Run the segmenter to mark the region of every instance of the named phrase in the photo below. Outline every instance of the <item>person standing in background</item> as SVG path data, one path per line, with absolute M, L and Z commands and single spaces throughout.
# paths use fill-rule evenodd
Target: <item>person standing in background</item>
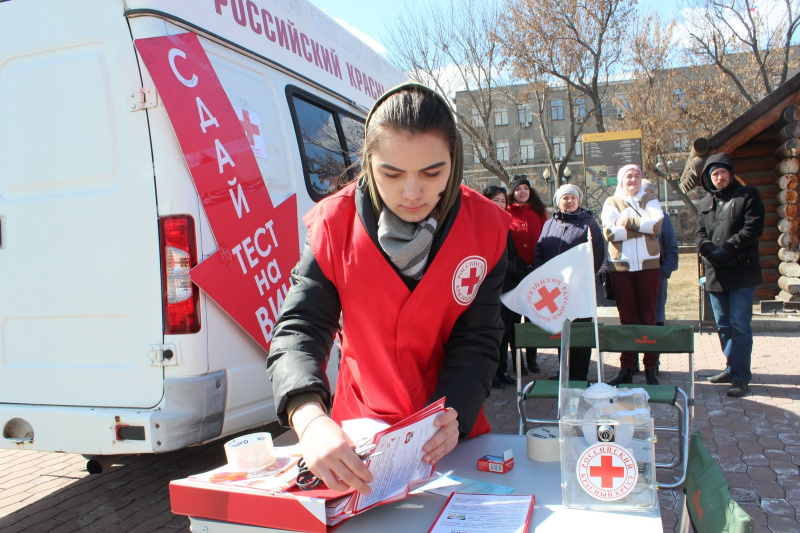
M 496 389 L 504 389 L 506 385 L 515 383 L 514 379 L 508 375 L 508 351 L 513 333 L 514 313 L 504 305 L 501 310 L 501 318 L 504 324 L 511 324 L 511 328 L 506 326 L 500 346 L 500 360 L 498 368 L 492 381 L 492 387 Z M 531 270 L 517 252 L 509 230 L 507 244 L 508 268 L 503 286 L 503 293 L 512 290 Z M 499 186 L 493 185 L 485 188 L 482 194 L 505 212 L 508 204 L 508 199 L 506 189 Z
M 678 269 L 678 246 L 675 235 L 674 228 L 665 208 L 664 215 L 661 231 L 658 235 L 658 240 L 660 247 L 661 260 L 660 273 L 661 273 L 656 306 L 656 325 L 663 326 L 666 321 L 666 302 L 668 295 L 668 281 L 672 273 Z M 658 191 L 654 183 L 646 179 L 642 179 L 642 188 L 647 192 L 657 195 Z M 634 375 L 639 372 L 638 356 L 633 373 Z
M 700 202 L 695 242 L 702 257 L 705 271 L 705 286 L 710 298 L 722 350 L 726 358 L 726 370 L 707 379 L 712 383 L 732 383 L 726 395 L 734 397 L 744 396 L 748 391 L 752 375 L 750 369 L 753 338 L 751 324 L 755 286 L 762 283 L 758 241 L 764 229 L 765 213 L 764 205 L 756 188 L 742 185 L 734 178 L 733 162 L 725 152 L 708 157 L 701 176 L 701 184 L 708 193 Z
M 528 266 L 533 266 L 535 246 L 539 239 L 543 226 L 547 219 L 547 213 L 544 205 L 538 194 L 532 186 L 526 176 L 515 176 L 510 183 L 508 191 L 509 201 L 508 211 L 512 216 L 511 233 L 514 244 L 519 255 Z M 537 353 L 535 348 L 528 348 L 520 371 L 521 375 L 527 375 L 529 369 L 536 374 L 540 371 L 536 361 Z M 511 335 L 512 353 L 514 355 L 516 347 L 513 334 L 513 324 L 505 325 L 512 328 Z M 522 320 L 519 314 L 514 313 L 514 323 L 518 323 Z M 512 359 L 516 365 L 516 357 L 512 355 Z M 524 365 L 527 361 L 527 369 Z
M 535 248 L 535 269 L 575 246 L 588 241 L 588 232 L 591 232 L 595 275 L 601 269 L 605 255 L 605 244 L 600 228 L 593 218 L 592 212 L 580 206 L 583 195 L 579 187 L 571 184 L 564 184 L 556 191 L 552 201 L 557 208 L 552 217 L 545 223 L 539 240 Z M 569 351 L 569 379 L 583 381 L 587 380 L 591 356 L 591 348 L 585 347 L 580 348 L 572 347 Z M 575 319 L 579 321 L 590 322 L 592 317 Z
M 645 192 L 641 185 L 642 181 L 641 169 L 636 165 L 625 165 L 619 170 L 617 187 L 614 195 L 606 199 L 601 216 L 609 254 L 607 265 L 613 286 L 621 325 L 655 325 L 655 313 L 660 275 L 660 256 L 657 236 L 660 231 L 664 215 L 656 195 Z M 620 362 L 620 372 L 607 383 L 614 386 L 624 383 L 632 383 L 633 372 L 638 358 L 637 352 L 622 352 Z M 644 357 L 646 384 L 657 385 L 656 371 L 658 367 L 659 353 L 647 352 Z
M 658 241 L 660 245 L 660 279 L 656 309 L 656 325 L 664 326 L 666 319 L 665 310 L 668 291 L 668 281 L 672 273 L 677 270 L 679 265 L 678 258 L 678 246 L 673 225 L 668 215 L 665 210 L 661 230 L 658 235 Z M 642 187 L 646 193 L 657 194 L 657 189 L 654 183 L 646 179 L 642 179 Z

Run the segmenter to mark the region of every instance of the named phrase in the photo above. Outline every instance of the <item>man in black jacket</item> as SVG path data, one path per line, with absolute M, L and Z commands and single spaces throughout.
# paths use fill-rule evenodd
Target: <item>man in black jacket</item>
M 699 253 L 703 258 L 706 277 L 705 285 L 710 297 L 722 349 L 727 360 L 726 370 L 708 379 L 710 383 L 732 383 L 727 396 L 741 397 L 746 394 L 751 377 L 750 365 L 753 339 L 751 325 L 754 287 L 762 282 L 758 248 L 758 241 L 764 229 L 765 209 L 756 188 L 741 185 L 735 178 L 732 161 L 725 152 L 708 157 L 701 176 L 701 184 L 709 194 L 701 200 L 699 206 L 698 225 L 695 238 Z

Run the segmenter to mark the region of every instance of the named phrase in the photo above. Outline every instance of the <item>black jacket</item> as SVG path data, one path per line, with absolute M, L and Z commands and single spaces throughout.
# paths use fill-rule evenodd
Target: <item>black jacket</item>
M 587 241 L 587 228 L 591 230 L 594 261 L 594 270 L 595 274 L 600 270 L 605 254 L 605 242 L 600 227 L 594 219 L 591 211 L 581 207 L 575 213 L 564 213 L 559 210 L 554 212 L 553 217 L 545 223 L 538 242 L 535 248 L 535 267 L 539 267 L 546 262 L 571 248 Z
M 732 161 L 725 152 L 708 157 L 701 178 L 701 184 L 708 193 L 699 203 L 698 225 L 695 236 L 695 241 L 704 264 L 706 277 L 706 289 L 711 292 L 719 292 L 755 286 L 762 283 L 761 268 L 759 258 L 758 242 L 764 228 L 765 210 L 757 188 L 741 185 L 734 177 Z M 731 171 L 731 183 L 722 190 L 717 190 L 713 184 L 708 170 L 710 166 L 717 163 L 727 165 Z M 719 249 L 725 251 L 723 264 L 719 261 L 720 254 L 715 252 Z
M 267 363 L 268 375 L 272 381 L 278 418 L 281 424 L 288 425 L 286 409 L 288 400 L 292 395 L 310 392 L 319 394 L 329 412 L 332 400 L 329 384 L 324 371 L 339 324 L 341 306 L 336 286 L 325 277 L 310 248 L 307 244 L 297 265 L 292 272 L 292 286 L 288 292 L 275 327 Z M 455 323 L 445 348 L 445 359 L 430 403 L 446 396 L 446 405 L 458 411 L 459 428 L 462 438 L 469 434 L 490 391 L 490 383 L 499 362 L 499 347 L 504 329 L 500 316 L 501 305 L 499 297 L 507 271 L 508 262 L 505 252 L 481 284 L 474 300 Z M 377 239 L 377 220 L 367 195 L 357 188 L 356 203 L 359 218 L 378 249 L 382 251 Z M 435 235 L 428 261 L 429 265 L 446 239 L 460 209 L 461 199 L 460 193 L 455 204 Z M 397 273 L 412 292 L 419 282 Z M 478 387 L 467 385 L 479 383 Z
M 514 244 L 510 229 L 507 240 L 507 246 L 506 250 L 508 259 L 508 266 L 503 287 L 504 293 L 514 289 L 524 277 L 532 271 L 532 267 L 528 265 L 519 255 Z

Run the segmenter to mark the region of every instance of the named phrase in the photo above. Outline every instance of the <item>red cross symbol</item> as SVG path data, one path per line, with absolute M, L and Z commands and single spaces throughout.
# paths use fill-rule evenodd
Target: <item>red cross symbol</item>
M 549 292 L 546 287 L 541 287 L 538 292 L 542 299 L 534 304 L 535 309 L 540 312 L 545 306 L 550 313 L 554 313 L 558 308 L 554 300 L 562 293 L 558 287 Z
M 601 488 L 613 488 L 613 482 L 614 478 L 620 478 L 625 476 L 625 471 L 624 467 L 613 467 L 613 457 L 610 455 L 603 455 L 601 458 L 601 467 L 591 466 L 589 474 L 592 477 L 601 477 Z
M 477 268 L 471 268 L 470 271 L 469 277 L 463 278 L 461 282 L 461 287 L 468 287 L 467 295 L 471 295 L 476 285 L 480 282 L 480 278 L 477 273 Z
M 242 114 L 243 118 L 240 121 L 244 130 L 247 139 L 250 145 L 254 147 L 254 135 L 260 135 L 260 130 L 258 126 L 250 122 L 250 119 L 248 110 L 242 109 Z

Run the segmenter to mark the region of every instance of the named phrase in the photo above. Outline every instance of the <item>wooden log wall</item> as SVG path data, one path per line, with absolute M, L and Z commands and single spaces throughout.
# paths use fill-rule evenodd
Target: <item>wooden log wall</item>
M 782 275 L 779 271 L 780 260 L 778 256 L 780 249 L 778 242 L 779 233 L 777 227 L 781 217 L 777 213 L 779 206 L 778 195 L 781 189 L 775 183 L 781 180 L 776 178 L 775 167 L 782 159 L 776 159 L 775 152 L 776 145 L 771 139 L 777 130 L 773 130 L 769 140 L 762 139 L 749 141 L 730 154 L 733 161 L 736 176 L 747 185 L 758 189 L 765 206 L 765 228 L 759 242 L 759 251 L 762 270 L 763 283 L 755 288 L 754 300 L 774 300 L 780 290 L 777 284 Z M 800 174 L 800 165 L 796 175 Z
M 798 226 L 800 222 L 798 215 L 798 174 L 800 174 L 800 105 L 795 104 L 786 108 L 781 116 L 784 124 L 775 136 L 775 156 L 779 161 L 774 169 L 777 180 L 774 187 L 777 192 L 775 196 L 777 222 L 774 227 L 777 231 L 770 233 L 777 234 L 778 251 L 777 256 L 779 261 L 777 266 L 778 274 L 777 284 L 779 291 L 775 298 L 788 302 L 800 301 L 800 254 L 798 250 L 799 238 Z

